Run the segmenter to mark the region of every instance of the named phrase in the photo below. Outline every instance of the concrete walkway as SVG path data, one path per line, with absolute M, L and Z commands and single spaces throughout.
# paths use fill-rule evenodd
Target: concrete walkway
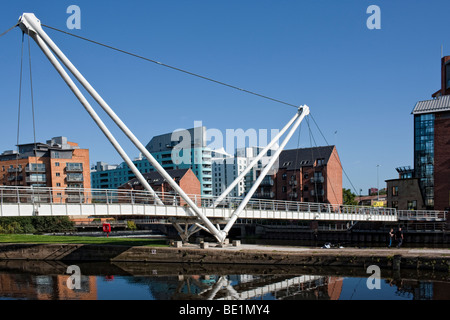
M 362 256 L 385 255 L 399 255 L 411 257 L 413 256 L 422 257 L 450 258 L 450 249 L 440 248 L 357 248 L 353 247 L 335 248 L 331 248 L 327 249 L 323 248 L 299 247 L 293 246 L 276 246 L 268 245 L 246 244 L 242 244 L 239 246 L 228 245 L 221 247 L 212 242 L 208 247 L 208 249 L 216 250 L 239 251 L 243 251 L 260 252 L 264 251 L 275 252 L 286 252 L 309 253 L 312 255 L 347 255 Z M 186 248 L 200 248 L 200 246 L 195 244 L 189 244 L 182 246 Z

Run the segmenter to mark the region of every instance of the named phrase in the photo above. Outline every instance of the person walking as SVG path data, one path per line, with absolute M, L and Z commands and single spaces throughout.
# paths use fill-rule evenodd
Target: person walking
M 389 243 L 388 247 L 390 248 L 392 245 L 394 237 L 395 236 L 393 228 L 391 228 L 389 232 Z
M 403 234 L 402 229 L 403 228 L 399 227 L 396 233 L 397 248 L 400 248 L 403 242 L 404 238 Z

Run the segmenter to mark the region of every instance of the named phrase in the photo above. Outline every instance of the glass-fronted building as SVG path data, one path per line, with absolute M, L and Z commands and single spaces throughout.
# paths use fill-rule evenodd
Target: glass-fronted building
M 425 205 L 430 208 L 434 206 L 434 127 L 435 115 L 432 113 L 427 113 L 423 114 L 416 114 L 414 117 L 414 165 L 416 177 L 419 179 L 419 184 L 421 188 Z
M 201 184 L 201 191 L 203 195 L 212 195 L 212 171 L 211 150 L 206 147 L 206 127 L 197 127 L 190 129 L 177 131 L 153 137 L 145 147 L 165 170 L 182 169 L 186 169 L 190 168 L 198 178 Z M 101 162 L 92 168 L 91 175 L 92 187 L 97 188 L 114 189 L 136 177 L 125 162 L 111 167 Z M 141 157 L 132 161 L 141 173 L 147 173 L 155 171 L 154 168 L 145 157 Z

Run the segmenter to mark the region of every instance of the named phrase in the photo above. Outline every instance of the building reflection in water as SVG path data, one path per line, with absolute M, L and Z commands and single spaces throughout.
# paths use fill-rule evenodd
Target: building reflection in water
M 97 300 L 97 279 L 93 276 L 81 276 L 80 289 L 69 289 L 66 283 L 70 275 L 42 275 L 20 274 L 10 274 L 0 273 L 0 297 L 16 299 L 39 300 Z
M 117 276 L 91 275 L 81 275 L 81 289 L 69 289 L 66 283 L 70 275 L 35 275 L 28 273 L 3 272 L 0 275 L 0 299 L 60 300 L 89 300 L 104 299 L 99 286 L 113 290 L 119 294 L 136 286 L 146 289 L 149 295 L 138 299 L 173 300 L 335 300 L 343 299 L 341 295 L 346 277 L 341 276 L 268 274 L 256 275 L 163 275 L 156 274 L 141 276 L 121 275 Z M 450 286 L 449 282 L 390 279 L 383 279 L 384 285 L 395 289 L 395 295 L 400 298 L 424 300 L 435 299 L 450 300 Z

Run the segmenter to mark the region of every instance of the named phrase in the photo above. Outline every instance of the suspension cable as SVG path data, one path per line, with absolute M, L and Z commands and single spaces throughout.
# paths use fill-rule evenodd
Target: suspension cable
M 315 159 L 314 156 L 314 151 L 312 141 L 312 139 L 314 139 L 310 125 L 309 120 L 309 116 L 306 120 L 308 126 L 310 143 L 311 153 L 311 158 L 313 170 L 312 175 L 313 173 L 314 183 L 314 190 L 316 201 L 314 202 L 319 203 L 316 177 L 316 172 L 314 168 Z
M 153 63 L 193 76 L 224 86 L 237 90 L 260 97 L 269 100 L 286 105 L 293 107 L 298 108 L 299 106 L 280 100 L 248 90 L 220 81 L 204 76 L 173 66 L 145 57 L 108 45 L 83 37 L 43 24 L 42 26 L 71 36 L 77 38 L 81 39 L 85 41 L 93 43 L 100 46 L 122 53 Z
M 19 25 L 19 23 L 16 23 L 15 25 L 4 32 L 0 34 L 0 38 L 1 37 L 5 35 L 13 29 Z
M 31 101 L 32 113 L 33 130 L 34 146 L 35 163 L 37 163 L 37 152 L 36 136 L 35 115 L 34 99 L 33 88 L 32 73 L 31 52 L 31 46 L 30 42 L 29 29 L 28 31 L 28 50 L 29 66 L 30 86 Z
M 339 158 L 338 159 L 336 154 L 334 155 L 338 161 L 339 164 L 342 170 L 352 187 L 355 192 L 355 194 L 358 194 L 355 187 L 354 186 L 352 182 L 346 172 Z M 326 144 L 331 147 L 331 146 L 326 139 L 317 123 L 314 118 L 312 114 L 310 112 L 310 116 L 313 121 L 318 129 L 321 135 L 325 141 Z
M 20 63 L 19 87 L 18 111 L 17 126 L 16 146 L 17 150 L 16 157 L 16 168 L 15 172 L 16 180 L 15 178 L 16 186 L 18 183 L 18 176 L 19 154 L 19 148 L 20 126 L 20 122 L 21 106 L 22 88 L 23 66 L 23 62 L 24 40 L 24 32 L 22 32 L 21 54 Z
M 311 136 L 314 143 L 314 144 L 317 149 L 318 155 L 320 159 L 325 159 L 321 157 L 323 156 L 320 150 L 320 148 L 317 144 L 313 134 L 311 130 L 310 131 L 310 138 L 311 140 Z M 331 191 L 332 191 L 335 198 L 337 199 L 337 196 L 332 183 L 330 183 Z M 329 179 L 328 171 L 326 175 L 326 179 L 329 183 L 330 181 L 330 177 Z M 332 150 L 331 148 L 330 152 L 331 151 L 330 155 L 331 157 Z M 315 181 L 315 186 L 317 186 L 317 184 Z M 314 161 L 314 157 L 312 157 L 313 159 L 313 163 Z M 329 198 L 327 196 L 328 200 L 329 202 Z M 334 203 L 329 203 L 332 204 Z M 308 124 L 309 126 L 309 123 Z M 317 190 L 316 191 L 317 193 Z

